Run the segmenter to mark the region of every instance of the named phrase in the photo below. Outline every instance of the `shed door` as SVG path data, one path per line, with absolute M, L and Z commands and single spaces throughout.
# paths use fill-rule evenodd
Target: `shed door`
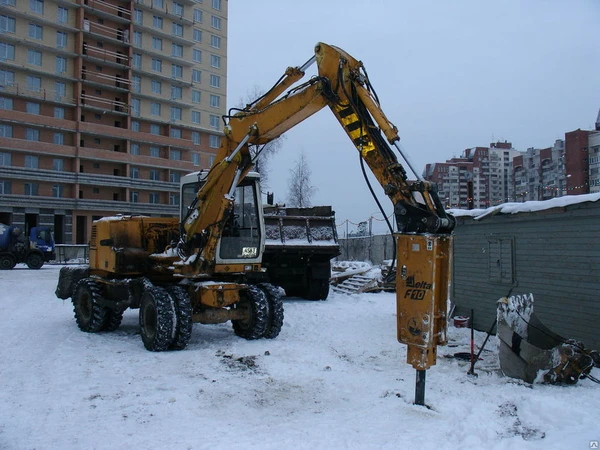
M 492 238 L 488 239 L 489 257 L 489 280 L 492 282 L 507 284 L 513 284 L 514 280 L 513 259 L 513 237 L 506 237 L 504 238 Z

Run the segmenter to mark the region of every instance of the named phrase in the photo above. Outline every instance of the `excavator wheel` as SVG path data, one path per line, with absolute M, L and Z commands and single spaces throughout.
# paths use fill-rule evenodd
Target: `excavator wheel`
M 267 298 L 264 292 L 256 286 L 251 285 L 245 290 L 240 293 L 240 299 L 235 307 L 244 310 L 248 316 L 244 319 L 232 320 L 232 324 L 235 334 L 246 339 L 251 340 L 258 339 L 264 336 L 267 329 L 268 322 L 269 306 Z
M 280 290 L 281 289 L 268 283 L 262 283 L 258 286 L 265 294 L 267 298 L 269 310 L 268 311 L 268 317 L 266 330 L 264 336 L 265 338 L 270 339 L 276 338 L 279 334 L 283 325 L 284 317 L 284 308 Z
M 139 315 L 139 322 L 141 331 L 141 335 L 145 348 L 150 351 L 154 351 L 158 352 L 167 350 L 175 338 L 176 324 L 176 318 L 175 303 L 173 299 L 165 289 L 155 286 L 146 289 L 142 294 Z
M 175 332 L 175 337 L 169 348 L 175 350 L 181 350 L 186 347 L 192 335 L 193 321 L 191 300 L 185 289 L 180 286 L 171 286 L 167 288 L 167 290 L 174 301 L 177 319 L 177 324 Z
M 26 260 L 25 262 L 29 269 L 33 269 L 35 270 L 39 269 L 43 266 L 44 262 L 43 258 L 40 254 L 36 253 L 31 253 L 27 255 Z
M 98 303 L 102 297 L 101 290 L 101 286 L 90 278 L 86 278 L 79 281 L 76 286 L 72 297 L 72 301 L 74 306 L 74 314 L 78 327 L 85 332 L 97 332 L 102 330 L 105 324 L 106 314 L 106 309 Z
M 8 253 L 4 254 L 0 254 L 0 270 L 9 270 L 14 268 L 16 264 L 16 260 L 14 256 Z
M 106 308 L 105 312 L 106 316 L 105 318 L 105 322 L 102 328 L 103 331 L 107 331 L 111 332 L 117 330 L 122 322 L 123 316 L 123 311 L 117 311 L 112 309 Z

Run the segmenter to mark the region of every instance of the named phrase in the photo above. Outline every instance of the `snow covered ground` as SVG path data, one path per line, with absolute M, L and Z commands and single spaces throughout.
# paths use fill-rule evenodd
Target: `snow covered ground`
M 469 349 L 469 330 L 450 327 L 450 345 L 440 349 L 437 365 L 427 371 L 426 402 L 429 408 L 414 405 L 415 371 L 405 361 L 407 349 L 396 341 L 394 294 L 331 295 L 327 302 L 285 301 L 285 325 L 277 340 L 246 341 L 233 335 L 230 325 L 194 325 L 194 334 L 186 351 L 154 354 L 145 350 L 138 333 L 137 311 L 127 311 L 121 328 L 114 333 L 86 334 L 76 328 L 71 303 L 54 297 L 59 267 L 49 265 L 36 272 L 19 266 L 12 271 L 0 271 L 0 448 L 7 449 L 365 449 L 377 448 L 468 449 L 589 449 L 591 441 L 600 440 L 600 386 L 586 379 L 571 387 L 529 385 L 503 376 L 498 372 L 497 341 L 491 338 L 476 369 L 478 377 L 467 376 L 468 362 L 446 357 Z M 477 332 L 477 344 L 481 344 L 486 334 Z M 600 377 L 598 368 L 591 374 Z

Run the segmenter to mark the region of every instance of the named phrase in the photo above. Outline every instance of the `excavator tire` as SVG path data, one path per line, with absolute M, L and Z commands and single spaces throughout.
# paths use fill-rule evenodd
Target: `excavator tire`
M 41 268 L 43 266 L 44 262 L 43 256 L 37 253 L 30 253 L 26 258 L 26 265 L 27 265 L 29 269 L 37 270 Z
M 236 305 L 236 308 L 241 308 L 246 310 L 248 317 L 243 320 L 232 320 L 232 324 L 235 334 L 246 339 L 251 340 L 259 339 L 264 336 L 267 329 L 269 310 L 269 306 L 267 297 L 263 291 L 256 286 L 250 285 L 248 288 L 240 293 L 240 299 Z
M 180 286 L 171 286 L 167 288 L 167 290 L 174 301 L 177 319 L 177 324 L 175 332 L 175 337 L 169 348 L 175 350 L 182 350 L 187 346 L 192 334 L 193 324 L 192 307 L 190 298 L 185 289 Z
M 106 316 L 106 309 L 98 303 L 102 296 L 101 286 L 90 278 L 86 278 L 79 281 L 76 286 L 72 298 L 72 302 L 74 306 L 74 314 L 78 327 L 85 332 L 98 332 L 102 330 L 105 324 Z
M 4 253 L 6 254 L 0 254 L 0 270 L 10 270 L 14 268 L 17 262 L 16 263 L 16 258 L 12 255 L 8 253 Z
M 258 286 L 265 294 L 267 298 L 269 308 L 268 313 L 268 317 L 266 330 L 264 334 L 264 338 L 271 339 L 276 338 L 279 334 L 283 325 L 284 319 L 284 309 L 281 294 L 279 288 L 268 283 L 262 283 Z
M 176 327 L 176 314 L 174 300 L 165 289 L 155 286 L 150 286 L 142 293 L 139 315 L 139 320 L 141 335 L 146 350 L 158 352 L 167 350 L 174 340 Z
M 106 308 L 105 314 L 106 314 L 104 326 L 103 326 L 102 330 L 111 332 L 117 330 L 122 322 L 123 316 L 123 311 L 118 311 L 111 309 Z

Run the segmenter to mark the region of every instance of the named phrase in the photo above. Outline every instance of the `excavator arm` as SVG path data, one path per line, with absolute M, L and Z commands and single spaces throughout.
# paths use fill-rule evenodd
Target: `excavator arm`
M 185 250 L 187 254 L 197 254 L 202 270 L 206 270 L 214 261 L 216 248 L 228 214 L 231 209 L 233 192 L 237 184 L 248 173 L 253 164 L 249 146 L 267 144 L 326 106 L 330 108 L 394 205 L 394 212 L 399 233 L 450 233 L 454 225 L 454 219 L 445 213 L 434 186 L 423 180 L 409 185 L 405 170 L 388 144 L 395 145 L 399 139 L 397 129 L 386 117 L 379 104 L 362 63 L 337 47 L 321 43 L 315 46 L 315 55 L 301 67 L 289 68 L 273 88 L 258 100 L 228 118 L 223 141 L 214 164 L 197 194 L 197 200 L 183 224 Z M 319 74 L 299 86 L 291 87 L 303 78 L 306 69 L 316 60 Z

